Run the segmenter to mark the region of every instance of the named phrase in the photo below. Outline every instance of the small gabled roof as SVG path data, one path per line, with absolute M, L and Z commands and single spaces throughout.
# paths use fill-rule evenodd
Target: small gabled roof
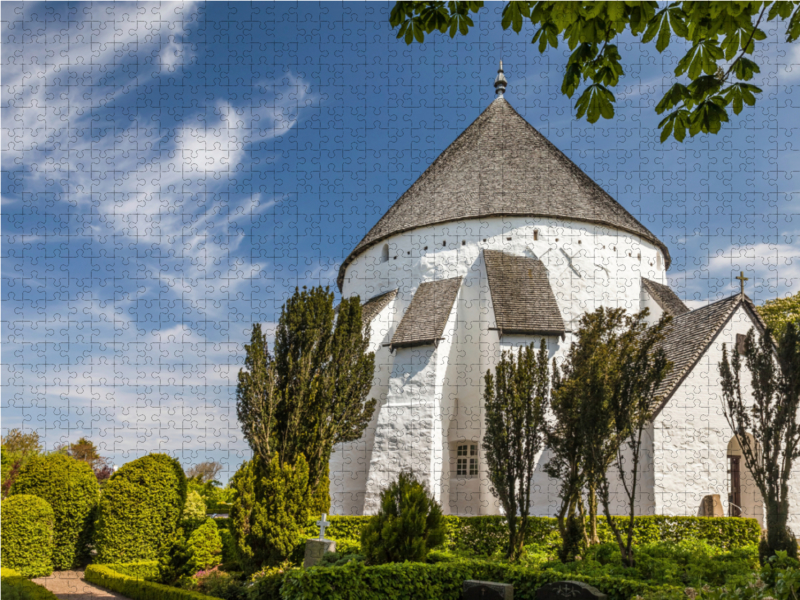
M 541 260 L 508 254 L 501 251 L 484 249 L 483 253 L 495 316 L 496 324 L 501 333 L 563 335 L 565 331 L 563 319 L 547 276 L 547 271 Z
M 743 305 L 762 332 L 766 330 L 764 322 L 758 314 L 752 301 L 746 295 L 738 294 L 696 310 L 685 313 L 674 318 L 661 345 L 664 349 L 668 360 L 674 365 L 655 394 L 663 399 L 653 415 L 657 416 L 717 337 L 739 307 Z
M 365 325 L 373 320 L 397 295 L 398 290 L 396 289 L 378 295 L 371 298 L 362 304 L 362 319 Z
M 644 288 L 647 292 L 655 301 L 663 311 L 675 317 L 691 311 L 670 287 L 646 278 L 642 278 L 642 283 Z
M 423 227 L 468 219 L 495 217 L 539 217 L 581 221 L 636 235 L 657 246 L 663 254 L 668 268 L 671 260 L 667 247 L 651 232 L 529 123 L 503 98 L 499 97 L 490 104 L 427 169 L 378 221 L 343 262 L 337 280 L 341 290 L 346 268 L 362 252 L 391 236 Z
M 463 277 L 450 278 L 422 283 L 417 290 L 392 339 L 391 348 L 435 344 L 440 340 L 456 299 Z

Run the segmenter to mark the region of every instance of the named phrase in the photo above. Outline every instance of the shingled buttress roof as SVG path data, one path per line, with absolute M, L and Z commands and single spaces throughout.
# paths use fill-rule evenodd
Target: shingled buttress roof
M 368 300 L 362 304 L 362 321 L 366 324 L 371 322 L 397 295 L 397 289 L 383 293 Z
M 391 348 L 409 346 L 435 344 L 442 338 L 443 332 L 450 314 L 462 282 L 462 277 L 440 280 L 423 283 L 418 288 L 391 341 Z
M 752 301 L 745 295 L 738 294 L 704 307 L 674 317 L 661 344 L 665 351 L 667 359 L 674 365 L 655 394 L 663 399 L 654 415 L 659 413 L 708 349 L 739 306 L 743 305 L 762 332 L 766 329 L 764 322 L 758 314 Z
M 683 314 L 689 312 L 689 308 L 684 304 L 673 290 L 667 286 L 642 277 L 642 283 L 644 288 L 660 307 L 664 311 L 675 317 Z
M 338 283 L 341 290 L 346 268 L 355 257 L 370 247 L 393 235 L 422 227 L 466 219 L 499 216 L 519 216 L 570 219 L 605 226 L 640 236 L 660 248 L 669 267 L 670 255 L 664 244 L 540 133 L 524 120 L 504 98 L 499 97 L 437 158 L 419 178 L 395 203 L 361 241 L 345 260 L 339 270 Z
M 540 260 L 508 254 L 501 251 L 484 249 L 483 251 L 488 280 L 497 327 L 503 333 L 564 335 L 565 329 L 563 320 L 553 292 L 548 280 L 546 268 Z

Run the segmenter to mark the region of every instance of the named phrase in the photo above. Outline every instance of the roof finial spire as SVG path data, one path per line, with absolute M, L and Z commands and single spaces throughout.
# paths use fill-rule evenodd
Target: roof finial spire
M 496 94 L 502 98 L 507 86 L 507 81 L 504 75 L 502 60 L 500 60 L 498 72 L 494 85 L 496 89 Z

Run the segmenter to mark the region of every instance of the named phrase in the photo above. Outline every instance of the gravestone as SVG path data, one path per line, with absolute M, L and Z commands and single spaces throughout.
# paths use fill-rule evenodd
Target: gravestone
M 546 584 L 540 587 L 537 591 L 535 596 L 536 600 L 607 600 L 607 595 L 601 592 L 592 586 L 581 582 L 573 581 L 560 581 Z
M 513 584 L 468 580 L 464 582 L 462 592 L 462 600 L 513 600 Z
M 699 516 L 712 517 L 723 517 L 724 514 L 719 494 L 713 494 L 711 495 L 706 495 L 701 502 L 700 512 Z
M 336 542 L 332 540 L 328 540 L 324 538 L 325 530 L 330 523 L 326 521 L 326 514 L 323 514 L 321 520 L 314 523 L 320 527 L 319 539 L 307 539 L 305 547 L 305 553 L 303 566 L 306 568 L 312 567 L 318 563 L 326 552 L 336 552 Z

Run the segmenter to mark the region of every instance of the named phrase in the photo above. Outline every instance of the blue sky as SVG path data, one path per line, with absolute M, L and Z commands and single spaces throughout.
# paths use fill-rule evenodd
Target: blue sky
M 212 3 L 2 3 L 2 430 L 18 427 L 36 429 L 49 447 L 87 435 L 118 465 L 154 450 L 172 453 L 186 465 L 208 459 L 223 461 L 230 475 L 249 454 L 235 418 L 235 382 L 253 321 L 272 325 L 295 285 L 332 285 L 341 261 L 395 200 L 491 101 L 498 60 L 503 59 L 509 86 L 506 97 L 518 111 L 667 244 L 674 258 L 668 277 L 679 295 L 695 308 L 733 293 L 732 277 L 745 270 L 749 294 L 759 302 L 800 290 L 800 150 L 793 136 L 800 134 L 800 46 L 784 44 L 781 27 L 770 24 L 756 54 L 764 94 L 716 136 L 700 136 L 683 144 L 658 142 L 656 104 L 667 87 L 683 46 L 659 54 L 628 37 L 619 41 L 626 72 L 617 91 L 617 118 L 592 125 L 574 120 L 573 102 L 559 95 L 566 48 L 542 56 L 530 42 L 530 28 L 517 35 L 499 28 L 499 4 L 486 8 L 466 38 L 431 37 L 424 45 L 405 46 L 388 27 L 389 3 Z

